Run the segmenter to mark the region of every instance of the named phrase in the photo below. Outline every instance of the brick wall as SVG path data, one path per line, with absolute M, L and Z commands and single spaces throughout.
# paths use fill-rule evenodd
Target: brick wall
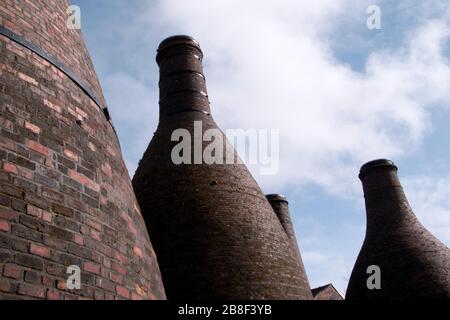
M 75 83 L 56 67 L 34 53 L 4 36 L 0 37 L 0 298 L 78 299 L 165 299 L 157 261 L 135 198 L 117 139 L 111 125 L 101 110 Z M 84 46 L 80 31 L 67 31 L 64 14 L 68 4 L 61 0 L 26 0 L 18 1 L 2 0 L 0 8 L 0 24 L 16 32 L 56 57 L 68 67 L 103 100 L 100 88 L 89 55 Z M 66 285 L 68 265 L 78 265 L 82 271 L 82 290 L 67 290 Z
M 347 300 L 372 299 L 395 300 L 414 299 L 450 299 L 450 250 L 424 227 L 416 217 L 409 204 L 397 175 L 397 169 L 390 160 L 380 160 L 364 165 L 360 175 L 363 185 L 367 215 L 367 229 L 365 239 L 351 275 L 346 294 Z M 367 273 L 368 266 L 378 266 L 380 271 L 381 289 L 368 289 L 367 280 L 373 273 Z
M 160 47 L 158 57 L 161 72 L 160 93 L 161 121 L 133 179 L 133 185 L 156 250 L 168 298 L 183 299 L 310 299 L 312 296 L 295 251 L 268 201 L 244 164 L 183 165 L 177 166 L 171 160 L 171 150 L 177 143 L 170 140 L 175 129 L 183 128 L 194 134 L 194 121 L 202 121 L 204 131 L 218 127 L 209 113 L 209 105 L 201 63 L 202 54 L 198 45 L 191 39 L 184 37 L 165 40 Z M 236 156 L 232 146 L 229 151 Z

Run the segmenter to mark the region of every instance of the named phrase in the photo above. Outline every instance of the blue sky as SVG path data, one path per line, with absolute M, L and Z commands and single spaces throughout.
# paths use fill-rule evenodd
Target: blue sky
M 158 113 L 158 70 L 155 61 L 156 48 L 161 40 L 173 34 L 189 34 L 198 39 L 205 53 L 205 73 L 215 119 L 223 129 L 231 128 L 280 129 L 280 173 L 274 176 L 261 176 L 256 169 L 253 174 L 266 193 L 284 193 L 289 198 L 296 231 L 309 279 L 313 287 L 331 282 L 343 293 L 364 237 L 365 227 L 365 212 L 362 191 L 357 176 L 359 168 L 363 163 L 376 158 L 391 158 L 398 164 L 400 177 L 413 208 L 425 226 L 450 246 L 450 152 L 448 146 L 450 112 L 450 12 L 445 0 L 401 1 L 321 0 L 313 1 L 217 1 L 71 0 L 81 8 L 83 33 L 95 65 L 120 139 L 125 160 L 132 175 L 157 125 Z M 382 30 L 368 30 L 366 8 L 375 3 L 381 8 Z

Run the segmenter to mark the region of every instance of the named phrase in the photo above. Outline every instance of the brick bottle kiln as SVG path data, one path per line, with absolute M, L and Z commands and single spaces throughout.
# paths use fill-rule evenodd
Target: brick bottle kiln
M 346 300 L 373 299 L 393 300 L 414 299 L 450 299 L 450 250 L 424 227 L 414 214 L 405 195 L 397 174 L 397 168 L 391 160 L 375 160 L 364 165 L 361 169 L 360 176 L 363 186 L 365 198 L 367 215 L 367 227 L 366 236 L 352 273 L 346 295 Z M 371 274 L 366 272 L 369 266 L 379 266 L 381 289 L 369 289 L 366 282 Z
M 211 115 L 202 66 L 203 55 L 198 43 L 192 38 L 185 36 L 174 36 L 163 41 L 158 50 L 157 61 L 160 68 L 160 123 L 133 179 L 133 186 L 155 246 L 168 298 L 235 299 L 311 299 L 312 295 L 306 277 L 298 260 L 296 252 L 271 206 L 244 164 L 224 164 L 198 165 L 190 164 L 174 165 L 171 158 L 172 148 L 179 143 L 171 141 L 171 135 L 177 129 L 183 128 L 194 136 L 194 121 L 201 121 L 203 131 L 218 128 Z M 235 150 L 224 148 L 235 156 Z
M 66 25 L 68 2 L 64 0 L 2 0 L 0 14 L 0 161 L 0 298 L 21 298 L 64 299 L 84 298 L 109 299 L 117 298 L 132 299 L 161 299 L 165 296 L 156 259 L 130 183 L 130 179 L 122 158 L 119 144 L 107 111 L 106 104 L 89 55 L 85 47 L 81 33 L 77 30 L 68 30 Z M 66 269 L 70 264 L 82 267 L 81 290 L 66 290 Z
M 273 209 L 278 218 L 283 228 L 291 243 L 291 245 L 295 252 L 298 260 L 301 267 L 301 272 L 306 275 L 306 273 L 297 240 L 295 235 L 294 226 L 293 226 L 289 208 L 289 203 L 286 197 L 282 195 L 278 194 L 271 194 L 266 196 L 266 197 Z

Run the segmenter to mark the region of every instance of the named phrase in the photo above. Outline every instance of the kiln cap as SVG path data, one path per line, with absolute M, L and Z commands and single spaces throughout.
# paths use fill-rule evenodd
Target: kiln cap
M 363 165 L 360 170 L 359 177 L 362 178 L 368 173 L 374 169 L 376 168 L 387 167 L 394 168 L 392 169 L 398 170 L 398 168 L 392 160 L 384 159 L 378 159 L 369 162 Z

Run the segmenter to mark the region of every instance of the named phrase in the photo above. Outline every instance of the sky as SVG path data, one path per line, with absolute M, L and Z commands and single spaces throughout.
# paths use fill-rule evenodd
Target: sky
M 450 9 L 446 0 L 402 0 L 396 1 L 354 0 L 276 1 L 254 0 L 189 0 L 71 0 L 81 8 L 82 30 L 98 74 L 121 143 L 124 159 L 132 177 L 158 123 L 158 69 L 155 61 L 156 49 L 163 39 L 174 34 L 187 34 L 197 38 L 204 52 L 204 69 L 214 118 L 222 129 L 280 129 L 280 171 L 274 175 L 261 175 L 257 167 L 251 167 L 252 172 L 265 193 L 283 193 L 288 197 L 297 237 L 308 276 L 312 287 L 332 283 L 343 295 L 365 233 L 365 213 L 363 193 L 357 175 L 362 164 L 376 158 L 390 158 L 399 166 L 399 176 L 414 211 L 425 226 L 445 244 L 450 245 L 450 150 L 448 140 L 450 136 Z M 371 4 L 380 7 L 381 29 L 369 29 L 367 9 Z

